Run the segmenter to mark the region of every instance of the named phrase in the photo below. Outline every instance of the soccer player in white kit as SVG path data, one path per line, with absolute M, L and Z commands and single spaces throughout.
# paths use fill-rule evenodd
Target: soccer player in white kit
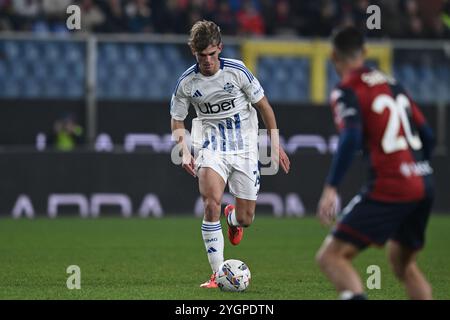
M 227 183 L 231 194 L 235 197 L 235 205 L 229 204 L 224 211 L 228 226 L 228 238 L 233 245 L 239 244 L 243 235 L 243 227 L 248 227 L 253 221 L 259 185 L 258 144 L 258 117 L 254 105 L 259 111 L 267 129 L 276 131 L 277 127 L 274 113 L 259 82 L 240 60 L 219 58 L 223 45 L 221 39 L 220 29 L 214 22 L 203 20 L 194 24 L 190 32 L 189 45 L 197 63 L 185 71 L 178 80 L 172 96 L 170 110 L 172 131 L 181 151 L 183 168 L 194 177 L 198 177 L 200 193 L 204 202 L 204 216 L 201 230 L 212 272 L 210 279 L 199 286 L 206 288 L 217 288 L 215 278 L 218 268 L 223 261 L 224 240 L 220 221 L 222 197 Z M 197 118 L 193 119 L 192 138 L 194 144 L 200 147 L 195 159 L 188 147 L 184 133 L 184 122 L 191 104 L 195 107 Z M 289 173 L 290 163 L 288 157 L 281 147 L 277 146 L 279 164 L 285 173 Z

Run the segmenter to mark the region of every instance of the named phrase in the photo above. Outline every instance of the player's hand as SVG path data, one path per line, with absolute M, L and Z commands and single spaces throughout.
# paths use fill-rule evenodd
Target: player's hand
M 336 188 L 328 185 L 324 187 L 321 198 L 319 202 L 318 208 L 318 212 L 317 214 L 322 224 L 328 226 L 334 221 L 337 214 L 337 209 L 338 197 Z
M 196 177 L 195 166 L 195 162 L 194 158 L 191 153 L 187 151 L 188 152 L 183 152 L 182 159 L 182 166 L 188 173 L 194 177 Z
M 279 159 L 281 167 L 286 174 L 289 172 L 290 168 L 290 161 L 287 155 L 281 146 L 279 149 Z

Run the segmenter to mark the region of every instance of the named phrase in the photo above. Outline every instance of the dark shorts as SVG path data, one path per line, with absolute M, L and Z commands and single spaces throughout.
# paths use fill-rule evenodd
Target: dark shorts
M 362 195 L 358 195 L 344 208 L 337 224 L 332 232 L 333 236 L 339 239 L 353 244 L 362 250 L 370 245 L 374 245 L 383 246 L 388 239 L 397 241 L 403 245 L 417 251 L 424 245 L 425 237 L 425 231 L 433 202 L 433 198 L 428 198 L 415 202 L 393 203 L 376 201 L 368 198 Z

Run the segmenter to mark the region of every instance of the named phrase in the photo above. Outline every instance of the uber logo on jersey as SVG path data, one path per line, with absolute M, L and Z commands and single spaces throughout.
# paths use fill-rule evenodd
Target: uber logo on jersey
M 214 104 L 208 103 L 208 102 L 203 104 L 204 108 L 202 110 L 202 105 L 200 104 L 199 103 L 198 107 L 201 113 L 206 114 L 215 114 L 220 112 L 221 111 L 227 111 L 235 107 L 234 103 L 235 99 L 231 99 L 233 100 L 222 102 L 224 103 L 218 104 L 220 103 Z

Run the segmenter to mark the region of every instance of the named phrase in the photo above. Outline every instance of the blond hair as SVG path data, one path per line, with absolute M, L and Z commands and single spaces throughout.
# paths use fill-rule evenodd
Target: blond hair
M 190 36 L 188 44 L 194 52 L 200 52 L 206 49 L 210 45 L 219 45 L 221 42 L 221 38 L 220 27 L 211 21 L 203 20 L 195 23 L 192 27 L 190 31 Z

